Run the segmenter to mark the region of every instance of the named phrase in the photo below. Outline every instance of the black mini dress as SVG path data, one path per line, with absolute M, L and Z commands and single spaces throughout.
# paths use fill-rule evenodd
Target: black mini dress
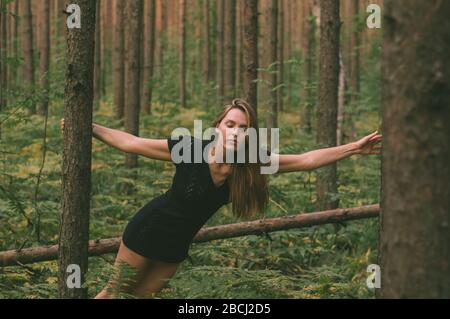
M 150 259 L 172 263 L 180 263 L 189 257 L 188 252 L 193 239 L 197 233 L 213 214 L 222 206 L 229 202 L 229 187 L 227 181 L 219 187 L 215 187 L 208 164 L 201 156 L 201 163 L 194 163 L 194 138 L 189 138 L 192 157 L 190 163 L 184 162 L 177 164 L 171 187 L 166 193 L 153 199 L 141 208 L 131 219 L 126 226 L 122 239 L 126 247 L 140 255 Z M 182 140 L 181 138 L 175 139 L 168 138 L 168 145 L 171 153 L 174 146 Z M 211 141 L 206 140 L 196 140 L 201 146 L 202 152 Z

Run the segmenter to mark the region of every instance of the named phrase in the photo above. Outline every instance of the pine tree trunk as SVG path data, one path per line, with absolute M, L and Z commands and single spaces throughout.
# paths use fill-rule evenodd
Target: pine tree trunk
M 339 48 L 340 26 L 339 1 L 335 0 L 320 0 L 321 19 L 320 26 L 320 59 L 318 103 L 317 110 L 317 142 L 322 147 L 332 147 L 336 146 L 337 117 L 338 101 L 339 71 Z M 322 168 L 317 173 L 317 180 L 316 184 L 317 196 L 317 209 L 321 210 L 334 209 L 338 207 L 337 192 L 337 178 L 336 171 L 337 167 L 336 163 Z
M 224 48 L 225 50 L 224 41 L 224 29 L 225 7 L 225 0 L 217 0 L 217 44 L 217 70 L 216 74 L 217 78 L 218 96 L 219 103 L 223 103 L 225 98 L 224 81 Z
M 95 48 L 94 69 L 94 108 L 96 111 L 99 107 L 101 95 L 101 11 L 100 0 L 96 0 L 96 14 L 97 20 L 96 18 L 95 35 Z
M 450 1 L 427 2 L 419 0 L 386 0 L 384 11 L 385 15 L 382 64 L 383 80 L 383 131 L 382 194 L 379 263 L 381 271 L 381 286 L 379 298 L 450 298 L 450 144 L 450 128 L 448 124 L 450 117 L 450 65 L 447 60 L 450 55 Z
M 179 46 L 180 58 L 180 76 L 179 80 L 180 90 L 180 101 L 181 107 L 186 108 L 186 0 L 180 0 L 180 5 L 179 18 L 181 23 L 180 26 Z
M 161 32 L 159 37 L 160 41 L 159 58 L 158 68 L 159 72 L 159 78 L 162 83 L 164 79 L 164 55 L 166 51 L 166 49 L 168 45 L 168 18 L 167 20 L 168 15 L 167 10 L 168 10 L 167 6 L 167 2 L 165 0 L 161 0 L 161 15 L 160 13 L 161 21 Z
M 19 56 L 19 33 L 18 35 L 19 29 L 19 1 L 15 0 L 12 4 L 13 9 L 11 10 L 13 11 L 15 16 L 12 19 L 11 33 L 12 35 L 12 47 L 11 52 L 13 57 L 18 58 Z M 14 65 L 11 69 L 11 80 L 10 85 L 14 87 L 18 86 L 18 67 Z
M 317 18 L 313 13 L 313 4 L 311 0 L 304 2 L 303 11 L 304 9 L 304 22 L 303 29 L 304 31 L 302 45 L 303 48 L 302 53 L 303 66 L 302 71 L 303 86 L 302 93 L 302 104 L 303 104 L 301 120 L 301 126 L 306 132 L 310 133 L 312 130 L 312 116 L 314 100 L 313 85 L 316 69 L 315 70 L 316 50 L 316 22 L 313 20 Z
M 268 18 L 268 25 L 267 25 L 269 33 L 270 45 L 269 44 L 268 66 L 273 64 L 271 68 L 270 66 L 271 74 L 269 75 L 270 81 L 270 106 L 266 115 L 266 124 L 268 129 L 274 128 L 278 127 L 278 90 L 274 90 L 277 85 L 277 72 L 279 68 L 274 63 L 278 60 L 278 4 L 278 0 L 270 0 L 270 4 Z
M 280 63 L 278 69 L 279 69 L 277 81 L 277 85 L 280 85 L 284 84 L 284 56 L 285 52 L 284 47 L 285 43 L 284 36 L 285 38 L 284 17 L 285 14 L 284 9 L 284 0 L 278 0 L 279 13 L 278 30 L 278 37 L 279 41 L 278 46 L 278 59 Z M 284 90 L 282 85 L 277 91 L 277 97 L 278 101 L 277 102 L 279 111 L 282 112 L 284 109 Z
M 144 60 L 143 76 L 142 87 L 142 95 L 141 108 L 143 113 L 147 114 L 151 112 L 152 91 L 152 87 L 150 86 L 152 82 L 154 66 L 155 37 L 156 17 L 156 11 L 155 0 L 148 0 L 146 8 L 146 17 L 144 25 L 144 50 L 143 54 Z
M 133 135 L 138 136 L 139 132 L 140 90 L 140 47 L 143 0 L 127 0 L 125 3 L 125 86 L 125 131 Z M 138 163 L 136 154 L 127 154 L 125 164 L 128 169 L 136 168 Z M 128 193 L 132 192 L 132 189 L 127 189 Z M 130 175 L 136 177 L 135 173 Z
M 242 92 L 243 84 L 243 31 L 242 33 L 243 28 L 242 23 L 243 25 L 243 16 L 242 18 L 243 12 L 243 7 L 240 1 L 237 1 L 236 6 L 237 6 L 236 11 L 236 53 L 235 86 L 235 97 L 241 96 Z
M 346 78 L 345 67 L 343 63 L 343 58 L 340 52 L 339 59 L 339 63 L 340 67 L 339 72 L 339 80 L 338 99 L 338 103 L 337 124 L 337 128 L 336 137 L 338 146 L 343 144 L 343 128 L 345 112 L 345 98 L 346 82 Z
M 40 87 L 42 91 L 43 89 L 42 100 L 38 105 L 37 114 L 44 116 L 48 113 L 49 97 L 49 78 L 50 50 L 50 0 L 42 0 L 40 10 L 41 15 L 40 32 L 40 52 L 39 56 L 40 80 Z
M 116 9 L 115 13 L 116 13 L 114 33 L 115 33 L 114 40 L 114 61 L 113 65 L 114 69 L 114 103 L 116 112 L 116 119 L 123 119 L 124 117 L 125 100 L 124 73 L 124 16 L 125 2 L 122 0 L 116 0 L 115 3 Z
M 78 299 L 87 297 L 86 288 L 72 288 L 67 285 L 69 273 L 68 265 L 75 265 L 79 267 L 81 284 L 83 285 L 88 266 L 89 217 L 90 205 L 91 175 L 92 121 L 93 87 L 94 52 L 95 22 L 96 2 L 91 0 L 76 0 L 72 2 L 79 5 L 83 14 L 82 29 L 72 29 L 68 31 L 67 45 L 68 44 L 65 92 L 65 105 L 64 116 L 65 120 L 62 180 L 63 194 L 58 263 L 59 267 L 58 288 L 60 298 L 71 298 Z
M 210 4 L 209 0 L 204 0 L 203 7 L 204 23 L 203 27 L 205 44 L 203 50 L 203 71 L 205 82 L 208 83 L 212 80 L 211 75 L 211 54 L 210 41 L 211 37 L 210 26 Z
M 6 84 L 7 73 L 5 61 L 7 49 L 6 46 L 6 36 L 3 34 L 6 33 L 6 28 L 7 22 L 6 15 L 3 13 L 6 12 L 6 7 L 5 9 L 6 4 L 5 0 L 0 0 L 0 37 L 1 35 L 0 42 L 0 112 L 5 108 L 7 103 L 6 96 L 7 82 Z M 1 122 L 0 124 L 0 139 L 1 137 Z
M 226 103 L 229 103 L 235 96 L 235 83 L 236 61 L 236 0 L 225 0 L 225 4 L 224 9 L 225 13 L 224 24 L 224 44 L 225 48 L 224 53 L 224 86 Z
M 33 37 L 31 7 L 31 0 L 19 0 L 20 5 L 21 23 L 20 21 L 21 29 L 21 35 L 23 55 L 24 60 L 22 65 L 23 67 L 23 82 L 25 86 L 23 89 L 28 92 L 31 97 L 32 91 L 35 84 L 34 67 L 34 60 Z M 28 110 L 28 115 L 36 114 L 36 108 L 34 104 L 31 104 Z
M 255 80 L 258 78 L 258 69 L 259 65 L 258 60 L 258 0 L 245 0 L 244 7 L 244 49 L 245 71 L 245 78 L 247 90 L 246 95 L 246 100 L 254 109 L 256 113 L 258 108 L 257 101 L 258 92 L 257 91 L 258 86 Z

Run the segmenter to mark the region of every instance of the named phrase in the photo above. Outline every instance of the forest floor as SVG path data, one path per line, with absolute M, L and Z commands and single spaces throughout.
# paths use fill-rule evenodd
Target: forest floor
M 332 224 L 304 229 L 276 232 L 267 237 L 253 235 L 192 245 L 190 252 L 191 259 L 182 263 L 177 273 L 157 298 L 374 298 L 374 291 L 366 287 L 367 266 L 377 261 L 378 219 L 345 222 L 337 232 Z M 48 119 L 46 155 L 37 191 L 37 179 L 42 165 L 44 118 L 37 116 L 28 117 L 19 123 L 5 123 L 0 144 L 0 251 L 57 243 L 61 205 L 61 171 L 63 140 L 59 127 L 62 110 L 62 103 L 54 103 Z M 138 180 L 129 179 L 129 171 L 122 166 L 126 155 L 94 139 L 92 161 L 92 194 L 90 224 L 90 239 L 120 236 L 129 218 L 141 207 L 155 196 L 165 192 L 169 186 L 174 169 L 172 164 L 139 157 Z M 338 171 L 340 207 L 354 207 L 379 203 L 380 185 L 380 158 L 376 156 L 362 158 L 355 156 L 338 163 Z M 23 266 L 0 268 L 0 298 L 57 298 L 57 261 L 50 261 Z M 266 217 L 274 217 L 315 211 L 315 172 L 298 172 L 270 177 L 271 201 Z M 198 108 L 182 109 L 173 105 L 154 105 L 152 115 L 141 116 L 140 135 L 144 137 L 168 137 L 174 127 L 192 128 L 194 119 L 212 120 L 214 112 L 205 112 Z M 318 148 L 314 136 L 298 130 L 299 112 L 289 107 L 280 117 L 280 153 L 299 153 Z M 115 255 L 110 254 L 90 258 L 87 285 L 90 298 L 101 290 L 111 273 Z M 100 109 L 94 113 L 94 122 L 110 127 L 123 129 L 114 118 L 111 101 L 101 102 Z M 378 115 L 375 111 L 366 113 L 355 121 L 355 127 L 359 137 L 378 129 Z M 207 226 L 239 222 L 232 216 L 231 209 L 227 205 L 208 221 Z M 130 196 L 124 192 L 126 182 L 135 185 L 136 193 Z

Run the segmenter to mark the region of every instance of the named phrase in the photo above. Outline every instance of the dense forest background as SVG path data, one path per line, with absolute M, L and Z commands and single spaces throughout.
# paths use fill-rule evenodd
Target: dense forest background
M 193 128 L 194 119 L 202 119 L 210 123 L 219 110 L 235 97 L 248 98 L 245 46 L 251 44 L 243 27 L 249 21 L 243 0 L 145 0 L 135 16 L 129 16 L 128 1 L 100 0 L 97 4 L 97 12 L 94 72 L 94 122 L 109 127 L 124 130 L 143 137 L 168 137 L 175 127 Z M 0 165 L 0 251 L 58 243 L 61 204 L 61 162 L 64 145 L 59 123 L 63 116 L 67 42 L 65 0 L 1 0 L 0 43 L 1 52 Z M 377 262 L 378 219 L 371 219 L 340 224 L 277 232 L 263 236 L 250 236 L 192 245 L 190 256 L 159 298 L 373 298 L 375 292 L 366 287 L 367 265 Z M 317 139 L 318 125 L 320 10 L 319 1 L 257 0 L 257 76 L 258 94 L 252 102 L 257 105 L 260 127 L 280 127 L 280 152 L 299 153 L 328 145 Z M 339 102 L 336 121 L 336 142 L 346 143 L 379 129 L 381 97 L 381 29 L 369 29 L 366 24 L 368 3 L 383 5 L 383 1 L 343 0 L 341 4 Z M 119 236 L 130 217 L 153 197 L 167 191 L 174 171 L 173 165 L 141 158 L 136 159 L 94 140 L 92 154 L 92 191 L 89 235 L 91 239 Z M 321 170 L 270 177 L 271 197 L 267 217 L 313 212 L 325 207 L 354 207 L 380 203 L 380 159 L 352 157 L 337 164 L 336 190 L 324 205 L 315 188 Z M 0 268 L 0 298 L 52 298 L 57 296 L 57 261 Z M 110 254 L 90 258 L 87 284 L 90 298 L 99 292 L 109 277 L 115 255 Z M 207 226 L 235 223 L 230 207 L 225 207 L 208 221 Z M 132 64 L 139 70 L 139 82 L 127 78 L 126 67 Z M 136 61 L 127 60 L 129 50 L 140 52 Z M 137 87 L 139 94 L 130 96 L 130 86 Z

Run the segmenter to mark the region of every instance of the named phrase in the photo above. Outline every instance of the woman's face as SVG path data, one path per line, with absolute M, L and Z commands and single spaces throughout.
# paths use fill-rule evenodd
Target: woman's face
M 217 127 L 221 134 L 222 138 L 223 146 L 225 150 L 231 150 L 236 151 L 238 146 L 242 147 L 246 144 L 244 143 L 246 135 L 245 131 L 248 127 L 248 120 L 246 114 L 241 110 L 236 108 L 232 108 L 226 115 L 222 120 Z

